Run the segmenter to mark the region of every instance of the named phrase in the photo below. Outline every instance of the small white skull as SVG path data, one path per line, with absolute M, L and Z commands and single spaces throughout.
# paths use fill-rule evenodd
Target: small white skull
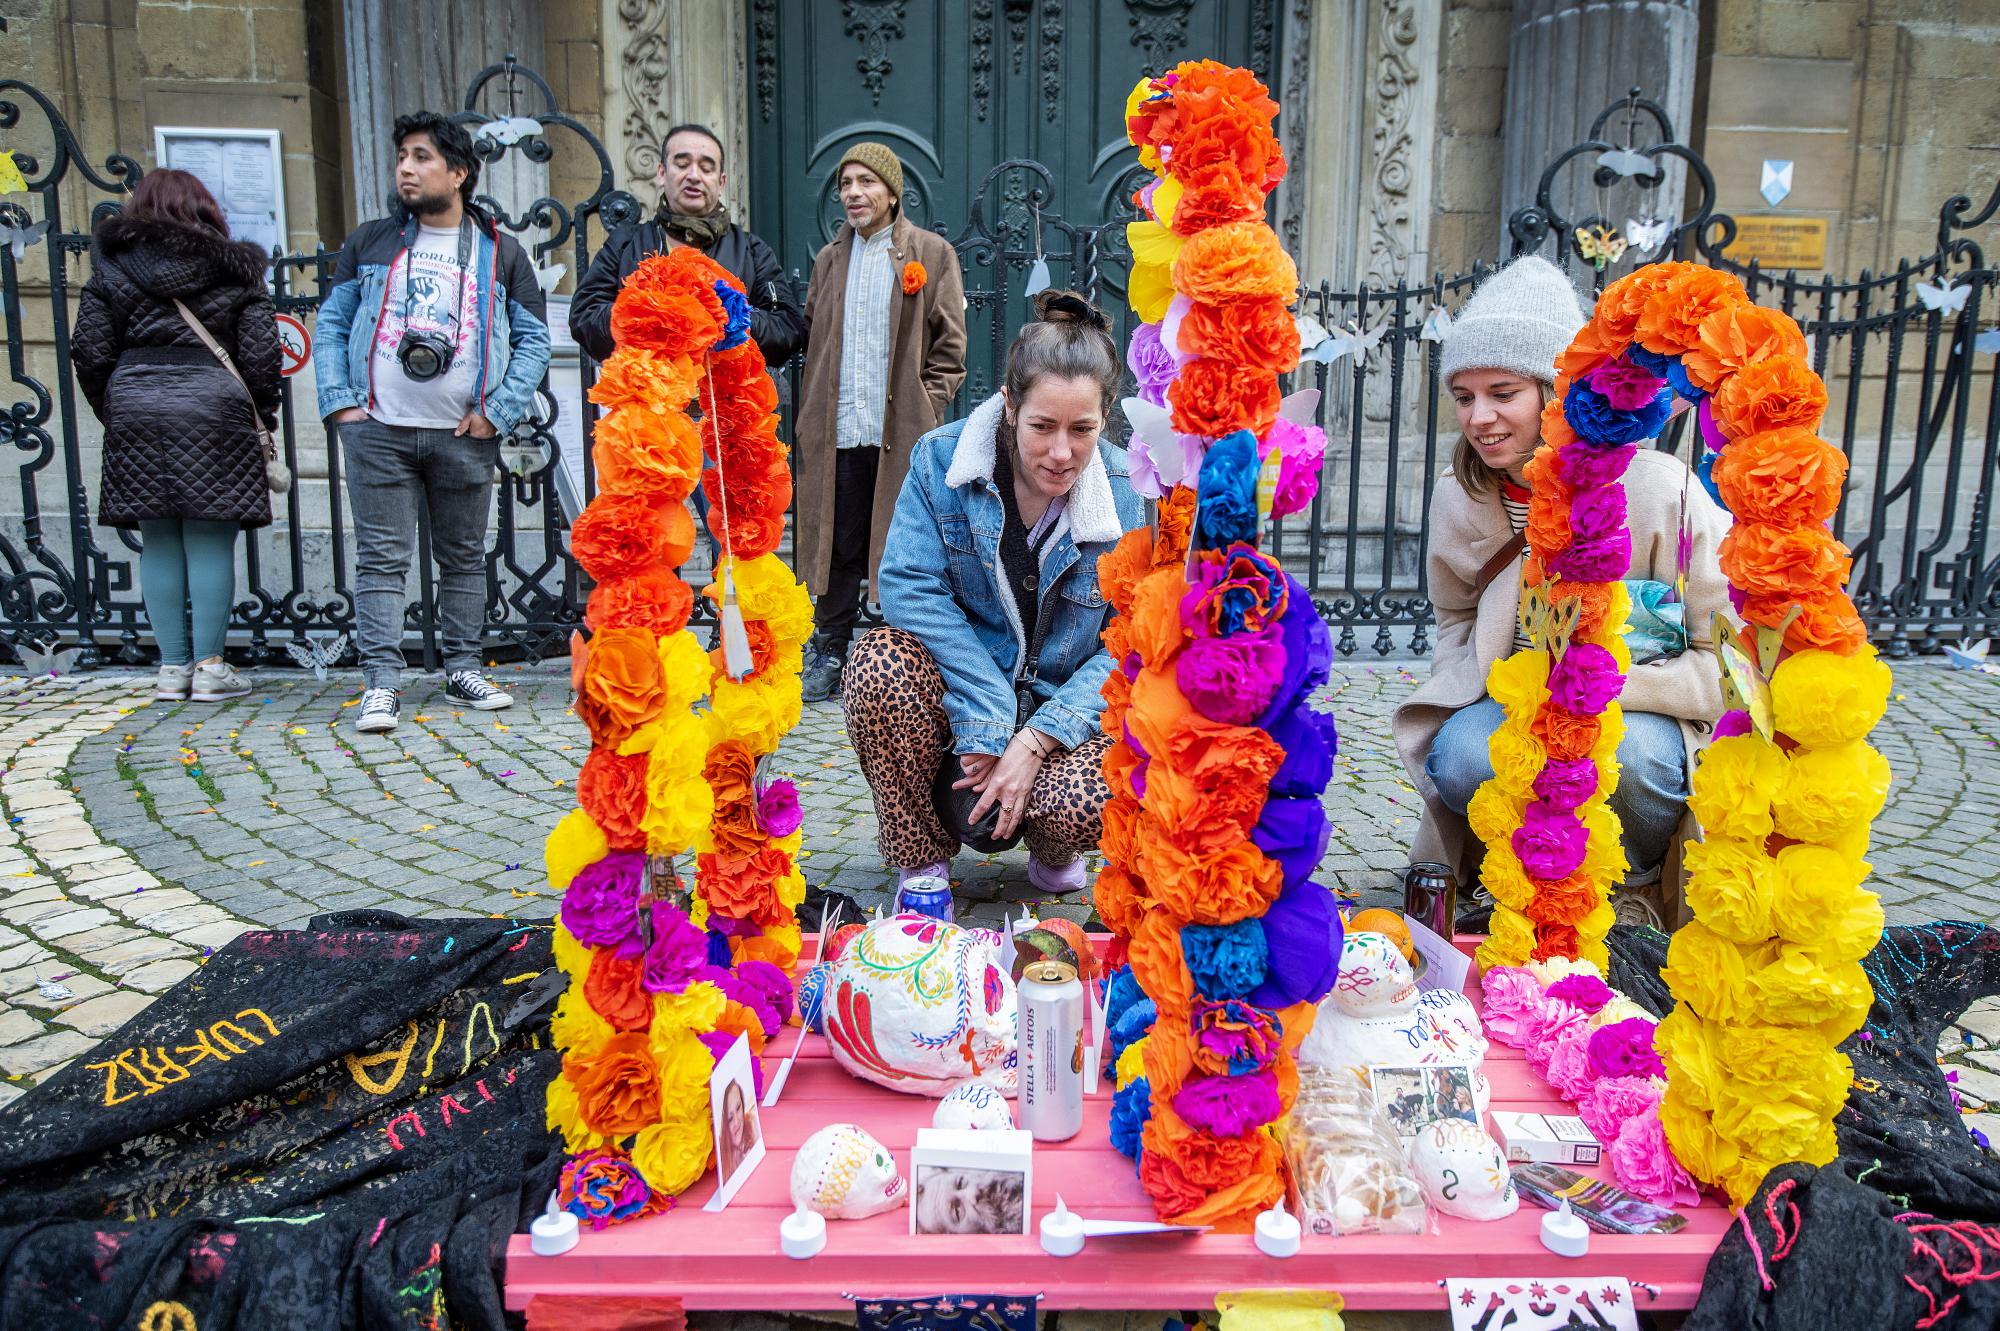
M 802 1145 L 794 1158 L 789 1191 L 795 1209 L 815 1211 L 830 1219 L 859 1219 L 898 1207 L 904 1203 L 908 1191 L 891 1152 L 863 1128 L 850 1123 L 836 1123 L 816 1131 Z
M 1480 1126 L 1457 1118 L 1431 1121 L 1420 1129 L 1410 1145 L 1410 1161 L 1427 1203 L 1446 1214 L 1476 1221 L 1493 1221 L 1513 1214 L 1520 1204 L 1503 1150 Z
M 984 1082 L 968 1082 L 946 1093 L 939 1101 L 933 1116 L 933 1126 L 943 1129 L 1008 1130 L 1016 1126 L 1003 1093 Z

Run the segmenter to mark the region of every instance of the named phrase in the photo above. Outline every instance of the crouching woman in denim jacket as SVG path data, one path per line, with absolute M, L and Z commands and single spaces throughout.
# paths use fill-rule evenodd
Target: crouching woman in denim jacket
M 1107 789 L 1102 777 L 1101 684 L 1113 665 L 1099 638 L 1110 609 L 1097 584 L 1096 560 L 1145 519 L 1120 450 L 1099 440 L 1123 370 L 1104 315 L 1077 294 L 1050 290 L 1035 298 L 1036 320 L 1023 328 L 1009 348 L 1003 392 L 917 442 L 889 531 L 881 567 L 880 598 L 887 624 L 856 643 L 845 671 L 844 694 L 848 732 L 874 796 L 883 856 L 903 885 L 916 878 L 949 878 L 949 861 L 964 842 L 986 852 L 1028 841 L 1030 882 L 1047 894 L 1073 893 L 1086 885 L 1083 855 L 1097 844 Z

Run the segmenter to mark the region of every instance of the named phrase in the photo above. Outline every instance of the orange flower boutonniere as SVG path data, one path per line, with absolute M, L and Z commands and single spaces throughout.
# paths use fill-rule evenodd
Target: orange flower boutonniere
M 912 260 L 904 266 L 901 279 L 903 294 L 914 295 L 923 288 L 927 281 L 927 272 L 920 262 Z

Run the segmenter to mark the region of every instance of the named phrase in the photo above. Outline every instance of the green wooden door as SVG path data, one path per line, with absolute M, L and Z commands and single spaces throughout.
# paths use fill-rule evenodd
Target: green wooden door
M 913 221 L 959 241 L 969 299 L 968 381 L 959 402 L 974 402 L 991 392 L 1000 351 L 1022 315 L 1021 289 L 1040 242 L 1057 285 L 1083 280 L 1066 226 L 1091 226 L 1129 215 L 1137 153 L 1125 142 L 1123 103 L 1137 77 L 1189 58 L 1213 58 L 1258 69 L 1267 81 L 1278 57 L 1273 0 L 750 0 L 749 82 L 753 226 L 801 278 L 841 224 L 834 169 L 842 152 L 857 141 L 878 140 L 896 151 L 905 169 L 904 207 Z M 1123 273 L 1115 244 L 1094 268 L 1102 302 L 1122 315 Z M 1041 165 L 1003 167 L 1021 159 Z

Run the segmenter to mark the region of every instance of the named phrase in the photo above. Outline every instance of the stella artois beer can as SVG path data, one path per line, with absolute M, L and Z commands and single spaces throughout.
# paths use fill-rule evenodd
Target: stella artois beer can
M 1083 1102 L 1083 1034 L 1084 992 L 1075 968 L 1064 962 L 1047 960 L 1027 965 L 1018 986 L 1020 1078 L 1018 1097 L 1020 1125 L 1039 1141 L 1062 1141 L 1073 1137 L 1081 1129 Z

